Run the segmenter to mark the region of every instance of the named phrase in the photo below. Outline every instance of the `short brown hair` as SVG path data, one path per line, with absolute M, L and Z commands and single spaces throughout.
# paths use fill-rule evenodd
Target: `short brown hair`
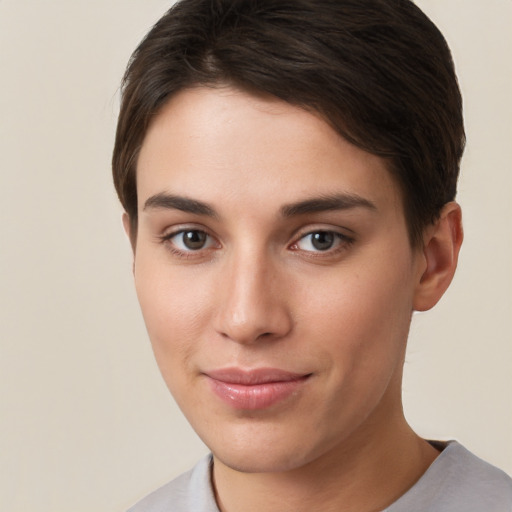
M 410 0 L 181 0 L 170 9 L 150 31 L 133 54 L 123 80 L 122 101 L 113 156 L 114 183 L 121 202 L 130 218 L 134 235 L 137 227 L 136 167 L 138 155 L 150 122 L 168 99 L 182 89 L 197 85 L 231 84 L 244 90 L 264 92 L 290 103 L 319 113 L 342 136 L 364 150 L 388 159 L 390 171 L 401 188 L 411 243 L 418 244 L 425 227 L 437 218 L 442 206 L 455 198 L 460 161 L 465 143 L 461 97 L 449 48 L 443 36 L 431 21 Z

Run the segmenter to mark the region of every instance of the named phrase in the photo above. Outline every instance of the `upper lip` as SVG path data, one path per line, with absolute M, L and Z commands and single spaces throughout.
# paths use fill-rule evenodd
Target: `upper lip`
M 232 384 L 247 385 L 256 385 L 277 382 L 287 382 L 297 380 L 309 376 L 309 374 L 291 372 L 282 369 L 270 368 L 242 369 L 240 368 L 223 368 L 204 372 L 207 376 L 218 381 Z

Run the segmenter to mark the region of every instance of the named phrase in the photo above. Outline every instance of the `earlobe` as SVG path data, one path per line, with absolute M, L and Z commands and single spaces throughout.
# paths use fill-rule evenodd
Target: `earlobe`
M 438 220 L 426 230 L 424 240 L 422 252 L 424 263 L 423 271 L 418 281 L 414 297 L 414 309 L 418 311 L 425 311 L 433 307 L 440 299 L 452 281 L 457 265 L 459 251 L 463 240 L 462 217 L 460 206 L 453 201 L 445 205 Z

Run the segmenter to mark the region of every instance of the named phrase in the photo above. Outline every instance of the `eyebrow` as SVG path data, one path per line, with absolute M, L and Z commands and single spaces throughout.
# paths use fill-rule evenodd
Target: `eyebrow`
M 181 196 L 165 193 L 159 193 L 150 197 L 145 201 L 143 209 L 144 211 L 152 209 L 174 209 L 194 214 L 216 218 L 219 216 L 218 215 L 213 207 L 204 202 Z
M 291 217 L 311 213 L 315 213 L 332 210 L 345 210 L 357 208 L 365 208 L 374 211 L 378 211 L 374 203 L 360 196 L 353 194 L 335 194 L 308 199 L 286 205 L 281 208 L 281 212 L 284 217 Z
M 312 198 L 285 205 L 281 208 L 281 215 L 284 217 L 291 217 L 311 213 L 316 213 L 333 210 L 345 210 L 357 208 L 365 208 L 373 211 L 377 210 L 375 204 L 368 200 L 360 196 L 353 194 L 336 194 Z M 205 216 L 215 218 L 219 217 L 215 209 L 207 203 L 182 196 L 165 193 L 159 193 L 150 197 L 145 201 L 143 209 L 144 211 L 152 209 L 174 209 L 197 215 Z

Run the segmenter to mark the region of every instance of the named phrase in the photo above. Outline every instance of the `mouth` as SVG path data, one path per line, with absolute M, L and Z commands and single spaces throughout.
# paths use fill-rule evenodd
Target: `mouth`
M 262 368 L 250 370 L 244 370 L 236 368 L 227 368 L 225 369 L 215 370 L 204 373 L 214 394 L 229 406 L 235 409 L 251 410 L 266 409 L 297 394 L 312 374 L 299 374 L 279 369 L 269 368 Z

